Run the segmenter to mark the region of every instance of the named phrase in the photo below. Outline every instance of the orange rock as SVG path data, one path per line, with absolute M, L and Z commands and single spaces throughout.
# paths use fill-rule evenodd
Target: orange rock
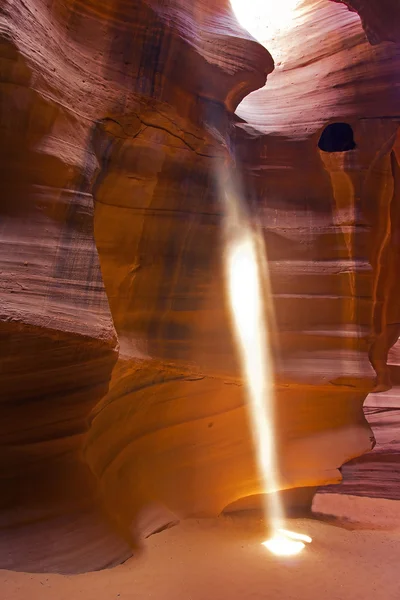
M 308 502 L 316 486 L 339 481 L 342 463 L 371 449 L 371 436 L 361 406 L 374 381 L 370 359 L 382 379 L 398 318 L 396 309 L 398 157 L 396 142 L 398 100 L 395 86 L 399 65 L 394 43 L 368 44 L 359 17 L 336 3 L 304 2 L 294 30 L 270 46 L 282 44 L 283 58 L 262 88 L 274 65 L 270 53 L 238 25 L 227 0 L 190 2 L 59 0 L 16 0 L 3 8 L 0 34 L 1 146 L 1 284 L 0 295 L 2 456 L 0 466 L 2 525 L 9 531 L 4 543 L 12 549 L 4 566 L 28 570 L 60 570 L 71 572 L 100 568 L 124 559 L 137 539 L 189 515 L 213 515 L 261 493 L 239 369 L 226 304 L 222 266 L 221 205 L 218 184 L 221 164 L 230 164 L 243 184 L 243 192 L 266 237 L 275 312 L 274 349 L 281 486 Z M 317 148 L 323 129 L 340 120 L 353 129 L 355 148 L 331 154 Z M 379 39 L 393 39 L 383 20 L 376 29 Z M 359 10 L 372 32 L 376 16 Z

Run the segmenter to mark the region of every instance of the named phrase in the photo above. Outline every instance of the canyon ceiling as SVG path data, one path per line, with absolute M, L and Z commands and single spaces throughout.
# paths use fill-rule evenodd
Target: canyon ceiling
M 246 412 L 244 393 L 225 298 L 221 233 L 223 176 L 229 169 L 235 190 L 248 204 L 264 235 L 268 256 L 274 312 L 273 349 L 282 483 L 291 504 L 307 503 L 318 486 L 339 482 L 342 463 L 371 449 L 374 438 L 361 409 L 368 392 L 390 388 L 386 356 L 400 334 L 400 170 L 400 45 L 400 7 L 397 0 L 300 0 L 293 28 L 263 46 L 240 26 L 227 0 L 4 0 L 0 9 L 0 203 L 1 485 L 2 568 L 74 572 L 106 567 L 123 561 L 144 536 L 187 516 L 210 516 L 262 493 Z M 274 46 L 283 53 L 274 66 Z

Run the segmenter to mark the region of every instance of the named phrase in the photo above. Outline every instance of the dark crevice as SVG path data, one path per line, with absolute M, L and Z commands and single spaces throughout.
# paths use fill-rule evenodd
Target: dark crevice
M 322 133 L 318 143 L 319 149 L 325 152 L 333 153 L 338 152 L 344 152 L 352 150 L 356 148 L 352 127 L 346 123 L 332 123 L 326 127 Z

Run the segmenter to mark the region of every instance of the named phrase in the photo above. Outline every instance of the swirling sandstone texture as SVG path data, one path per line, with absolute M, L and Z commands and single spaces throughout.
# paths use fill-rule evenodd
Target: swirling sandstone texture
M 270 54 L 237 24 L 227 1 L 9 0 L 0 8 L 1 246 L 1 484 L 2 568 L 79 571 L 106 567 L 124 559 L 139 538 L 188 515 L 212 515 L 263 492 L 255 461 L 243 390 L 226 306 L 221 255 L 221 177 L 229 165 L 263 232 L 268 250 L 275 313 L 276 401 L 282 488 L 298 490 L 340 480 L 339 466 L 371 448 L 371 433 L 362 414 L 362 403 L 372 383 L 372 362 L 383 385 L 387 384 L 386 356 L 399 320 L 396 309 L 398 156 L 396 152 L 399 46 L 387 42 L 371 47 L 357 15 L 329 1 L 306 0 L 292 32 L 280 40 L 287 56 L 258 93 L 274 66 Z M 344 120 L 354 127 L 355 150 L 328 154 L 316 148 L 323 127 L 336 120 Z
M 364 29 L 371 44 L 377 44 L 383 41 L 387 41 L 400 42 L 400 6 L 397 0 L 381 0 L 377 2 L 374 0 L 334 0 L 332 1 L 344 3 L 349 9 L 358 13 L 362 21 Z
M 298 378 L 313 371 L 313 383 L 317 382 L 319 376 L 337 386 L 352 386 L 354 391 L 368 374 L 368 357 L 377 373 L 376 390 L 383 391 L 391 386 L 387 361 L 389 350 L 399 336 L 398 272 L 399 266 L 398 244 L 399 162 L 398 140 L 399 114 L 399 44 L 385 42 L 372 47 L 364 35 L 358 16 L 339 4 L 316 1 L 300 3 L 295 28 L 285 46 L 286 34 L 272 41 L 277 49 L 284 48 L 266 87 L 248 96 L 236 111 L 244 121 L 238 143 L 248 179 L 247 190 L 253 186 L 259 205 L 264 206 L 265 221 L 271 223 L 267 236 L 272 282 L 279 328 L 281 334 L 282 372 L 296 371 Z M 347 123 L 352 127 L 355 147 L 349 151 L 327 152 L 316 147 L 326 126 L 336 122 Z M 332 404 L 335 393 L 331 386 Z M 283 279 L 284 268 L 288 276 Z

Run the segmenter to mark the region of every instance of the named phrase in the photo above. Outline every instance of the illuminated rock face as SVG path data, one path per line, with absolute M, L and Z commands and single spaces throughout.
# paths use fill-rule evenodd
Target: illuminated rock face
M 1 82 L 2 288 L 1 292 L 2 380 L 2 524 L 13 524 L 4 543 L 11 549 L 7 568 L 88 570 L 122 560 L 129 551 L 125 543 L 187 515 L 216 515 L 228 505 L 262 492 L 255 464 L 241 381 L 225 303 L 221 253 L 221 206 L 217 182 L 221 164 L 236 158 L 248 199 L 261 222 L 268 249 L 277 323 L 276 337 L 278 438 L 283 487 L 298 488 L 338 481 L 340 464 L 372 447 L 361 406 L 374 376 L 368 358 L 371 337 L 376 341 L 369 354 L 384 380 L 386 346 L 396 322 L 397 270 L 396 220 L 398 159 L 395 148 L 394 92 L 392 83 L 397 67 L 395 45 L 369 46 L 357 16 L 339 6 L 310 1 L 308 18 L 316 25 L 312 43 L 305 45 L 306 16 L 288 45 L 308 50 L 310 61 L 292 51 L 291 62 L 271 74 L 268 88 L 250 95 L 238 109 L 248 126 L 232 115 L 241 100 L 264 83 L 273 66 L 269 53 L 240 29 L 226 2 L 162 2 L 32 0 L 8 2 L 3 10 L 0 49 Z M 316 148 L 323 129 L 338 118 L 352 126 L 356 148 L 334 154 Z M 325 31 L 326 15 L 340 21 L 339 31 Z M 350 46 L 355 58 L 351 71 L 343 40 Z M 66 540 L 56 553 L 49 550 L 55 538 Z M 390 283 L 392 291 L 383 303 L 383 291 Z

